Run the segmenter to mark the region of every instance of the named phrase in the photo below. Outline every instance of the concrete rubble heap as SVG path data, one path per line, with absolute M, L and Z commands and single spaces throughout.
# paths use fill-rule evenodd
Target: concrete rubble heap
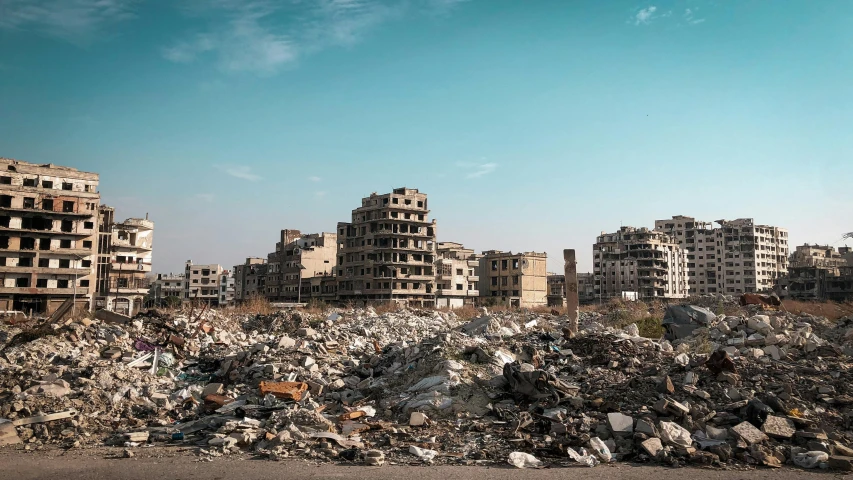
M 5 324 L 0 327 L 0 444 L 20 444 L 10 448 L 116 446 L 130 453 L 142 444 L 195 446 L 203 458 L 245 452 L 273 459 L 293 457 L 366 464 L 512 464 L 521 468 L 620 461 L 727 466 L 740 464 L 853 469 L 853 384 L 850 380 L 853 349 L 853 317 L 836 321 L 775 311 L 759 314 L 753 306 L 742 309 L 743 316 L 723 316 L 674 342 L 639 337 L 636 324 L 623 329 L 608 328 L 600 314 L 581 312 L 578 333 L 569 331 L 566 316 L 481 310 L 480 317 L 466 322 L 450 312 L 408 309 L 378 315 L 372 308 L 339 310 L 330 313 L 284 312 L 260 316 L 208 311 L 195 315 L 149 311 L 120 324 L 87 319 L 34 329 Z

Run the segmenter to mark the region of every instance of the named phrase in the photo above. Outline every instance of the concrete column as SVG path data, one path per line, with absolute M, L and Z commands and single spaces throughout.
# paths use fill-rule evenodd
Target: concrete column
M 569 328 L 572 333 L 577 333 L 578 331 L 579 302 L 578 289 L 577 273 L 575 249 L 566 249 L 563 251 L 565 264 L 564 263 L 566 304 L 568 318 Z

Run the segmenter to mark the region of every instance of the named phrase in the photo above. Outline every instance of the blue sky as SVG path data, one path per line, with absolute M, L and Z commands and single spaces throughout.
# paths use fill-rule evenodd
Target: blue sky
M 119 217 L 149 216 L 155 223 L 155 271 L 179 271 L 184 260 L 232 266 L 248 256 L 264 256 L 272 250 L 281 228 L 332 232 L 368 194 L 405 186 L 428 193 L 440 241 L 458 241 L 478 250 L 547 251 L 550 270 L 562 269 L 562 248 L 578 248 L 580 271 L 591 269 L 591 248 L 597 234 L 627 225 L 652 227 L 654 220 L 682 214 L 709 220 L 744 217 L 790 229 L 791 244 L 836 242 L 853 227 L 853 134 L 853 2 L 682 0 L 678 1 L 458 0 L 175 0 L 1 0 L 0 5 L 0 156 L 66 165 L 101 174 L 102 202 L 115 206 Z

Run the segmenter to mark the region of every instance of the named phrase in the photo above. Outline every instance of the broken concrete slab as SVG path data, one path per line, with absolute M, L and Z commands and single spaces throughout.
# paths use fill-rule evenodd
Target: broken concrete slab
M 641 443 L 641 447 L 648 455 L 654 458 L 658 456 L 663 450 L 663 446 L 659 438 L 649 438 Z
M 618 412 L 608 413 L 608 424 L 611 430 L 614 435 L 625 436 L 633 434 L 633 418 Z
M 769 415 L 762 426 L 761 431 L 773 438 L 782 439 L 788 439 L 794 436 L 796 429 L 794 422 L 787 418 Z
M 768 440 L 768 436 L 750 423 L 748 422 L 743 422 L 733 427 L 732 426 L 732 431 L 740 438 L 749 445 L 760 443 Z

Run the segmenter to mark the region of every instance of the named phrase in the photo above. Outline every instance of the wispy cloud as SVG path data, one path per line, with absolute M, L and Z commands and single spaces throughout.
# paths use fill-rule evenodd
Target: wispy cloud
M 465 176 L 470 179 L 478 178 L 491 173 L 495 171 L 498 165 L 495 163 L 480 163 L 458 162 L 457 166 L 470 171 Z
M 215 199 L 215 195 L 211 193 L 199 193 L 195 195 L 196 200 L 197 199 L 208 203 L 212 203 Z
M 274 74 L 297 62 L 303 57 L 331 47 L 349 47 L 359 42 L 375 27 L 392 19 L 400 18 L 418 5 L 429 11 L 447 11 L 465 0 L 417 0 L 402 2 L 395 0 L 294 0 L 289 2 L 268 0 L 196 0 L 187 11 L 189 15 L 205 18 L 209 26 L 205 31 L 192 33 L 162 49 L 163 58 L 178 63 L 189 63 L 205 57 L 213 57 L 220 71 L 231 73 L 245 72 L 263 76 Z
M 704 22 L 706 20 L 703 18 L 696 18 L 696 10 L 690 9 L 692 8 L 687 8 L 684 13 L 683 17 L 685 21 L 689 24 L 694 25 Z
M 655 17 L 655 13 L 657 10 L 657 6 L 652 5 L 638 11 L 635 16 L 635 25 L 646 24 L 650 23 Z
M 316 198 L 321 198 L 326 196 L 328 192 L 324 191 L 318 191 L 314 194 Z
M 216 166 L 216 168 L 233 177 L 241 179 L 255 182 L 261 180 L 261 176 L 251 172 L 251 168 L 247 166 Z
M 315 176 L 312 176 L 308 177 L 308 180 L 314 182 L 319 182 L 322 180 L 321 177 Z
M 11 30 L 34 30 L 46 35 L 56 37 L 77 45 L 89 45 L 116 23 L 135 17 L 134 8 L 139 0 L 1 0 L 0 5 L 0 29 Z

